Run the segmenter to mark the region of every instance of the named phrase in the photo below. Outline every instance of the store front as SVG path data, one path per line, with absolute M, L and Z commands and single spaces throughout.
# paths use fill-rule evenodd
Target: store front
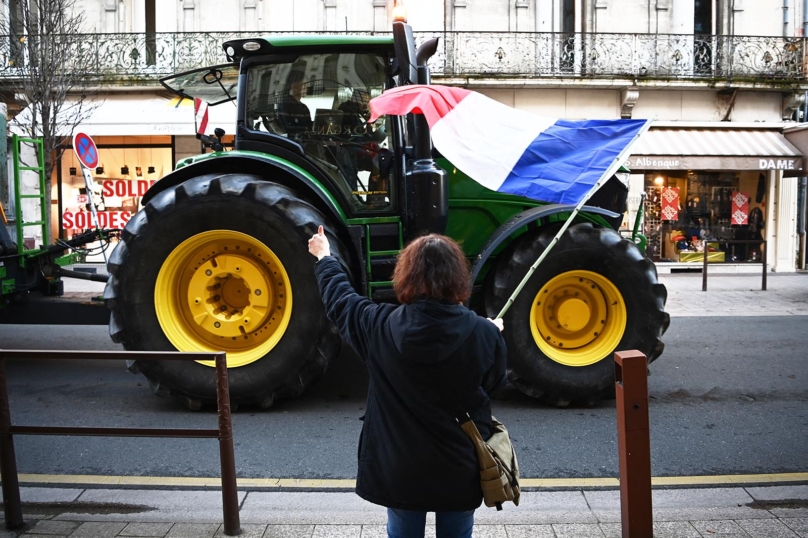
M 93 199 L 97 207 L 100 227 L 104 229 L 121 229 L 142 206 L 140 201 L 148 188 L 165 175 L 172 171 L 177 160 L 203 152 L 197 139 L 193 102 L 151 93 L 131 93 L 109 96 L 90 105 L 87 117 L 75 128 L 75 132 L 83 132 L 92 136 L 99 150 L 99 166 L 91 171 L 94 182 Z M 66 239 L 93 227 L 88 196 L 79 162 L 70 146 L 62 154 L 54 168 L 51 193 L 51 237 Z M 230 103 L 221 106 L 211 107 L 207 132 L 211 134 L 216 127 L 221 127 L 228 133 L 222 141 L 231 148 L 236 120 L 236 108 Z M 88 245 L 89 253 L 86 262 L 105 262 L 101 244 Z M 22 127 L 12 127 L 12 132 L 22 135 L 27 135 Z M 18 123 L 24 125 L 26 111 L 22 111 Z M 113 249 L 108 248 L 107 257 Z
M 628 164 L 632 174 L 630 181 L 630 221 L 635 216 L 644 193 L 643 232 L 648 239 L 647 253 L 661 271 L 697 269 L 703 262 L 706 248 L 709 263 L 721 265 L 726 272 L 758 272 L 763 255 L 774 270 L 794 271 L 796 246 L 795 230 L 790 229 L 789 206 L 796 206 L 796 199 L 790 200 L 790 183 L 796 184 L 796 179 L 788 176 L 803 174 L 802 154 L 777 129 L 740 127 L 720 128 L 699 126 L 691 128 L 655 126 L 637 142 Z

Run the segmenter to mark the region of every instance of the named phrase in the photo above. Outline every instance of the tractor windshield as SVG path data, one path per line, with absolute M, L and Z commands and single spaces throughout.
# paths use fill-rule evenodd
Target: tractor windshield
M 234 64 L 226 64 L 195 70 L 166 77 L 160 80 L 161 84 L 173 92 L 185 98 L 199 98 L 211 105 L 215 105 L 235 99 L 237 95 L 238 73 L 238 66 Z
M 248 128 L 290 138 L 301 144 L 307 156 L 332 177 L 353 203 L 356 211 L 385 211 L 393 206 L 394 189 L 390 185 L 393 178 L 393 154 L 385 118 L 381 118 L 373 124 L 367 124 L 369 99 L 381 94 L 388 78 L 386 57 L 369 53 L 302 54 L 292 63 L 260 65 L 251 68 L 248 74 L 246 109 L 246 123 Z

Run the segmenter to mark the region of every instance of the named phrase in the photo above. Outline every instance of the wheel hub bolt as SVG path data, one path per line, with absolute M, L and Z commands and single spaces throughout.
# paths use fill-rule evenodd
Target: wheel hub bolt
M 256 289 L 254 293 L 258 296 L 259 296 L 263 293 L 262 292 L 260 289 Z
M 216 328 L 220 328 L 221 327 L 221 323 L 217 321 L 217 322 L 214 323 L 214 327 Z
M 212 275 L 212 271 L 209 269 L 205 271 L 206 276 L 210 276 Z

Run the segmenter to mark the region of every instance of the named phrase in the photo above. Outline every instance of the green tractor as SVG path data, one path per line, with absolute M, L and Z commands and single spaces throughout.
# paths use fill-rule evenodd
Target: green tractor
M 110 275 L 103 298 L 111 311 L 110 336 L 129 350 L 226 350 L 232 403 L 268 407 L 280 398 L 297 396 L 324 373 L 341 348 L 340 336 L 328 321 L 317 288 L 307 241 L 323 223 L 333 249 L 359 292 L 379 301 L 395 300 L 390 278 L 399 252 L 409 240 L 426 232 L 443 233 L 459 241 L 473 266 L 472 309 L 493 318 L 571 213 L 573 206 L 542 203 L 485 189 L 434 153 L 424 116 L 385 117 L 366 125 L 367 101 L 393 86 L 431 82 L 427 62 L 437 49 L 437 38 L 414 47 L 411 27 L 396 21 L 393 36 L 314 36 L 238 39 L 223 44 L 229 63 L 172 76 L 161 82 L 181 96 L 237 108 L 234 149 L 224 151 L 221 130 L 202 138 L 214 151 L 180 161 L 174 171 L 157 182 L 143 199 L 144 208 L 128 222 L 108 264 Z M 638 348 L 653 362 L 664 350 L 660 338 L 669 324 L 664 286 L 658 283 L 655 267 L 632 239 L 624 239 L 616 230 L 623 217 L 628 190 L 615 177 L 597 192 L 524 287 L 505 317 L 511 382 L 522 391 L 552 405 L 590 403 L 613 394 L 613 352 Z M 215 399 L 213 363 L 133 361 L 129 369 L 145 374 L 157 395 L 177 394 L 193 409 Z

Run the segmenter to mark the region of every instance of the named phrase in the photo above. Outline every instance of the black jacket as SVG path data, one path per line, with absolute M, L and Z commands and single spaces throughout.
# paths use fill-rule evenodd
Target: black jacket
M 506 346 L 500 332 L 491 322 L 460 305 L 424 300 L 408 305 L 376 304 L 354 292 L 336 257 L 325 257 L 316 265 L 315 272 L 329 319 L 337 326 L 342 337 L 366 363 L 369 373 L 369 387 L 364 421 L 358 452 L 357 494 L 370 502 L 393 508 L 424 511 L 462 511 L 476 509 L 482 502 L 477 456 L 471 443 L 454 418 L 466 411 L 471 415 L 485 440 L 491 435 L 491 410 L 489 394 L 505 382 Z

